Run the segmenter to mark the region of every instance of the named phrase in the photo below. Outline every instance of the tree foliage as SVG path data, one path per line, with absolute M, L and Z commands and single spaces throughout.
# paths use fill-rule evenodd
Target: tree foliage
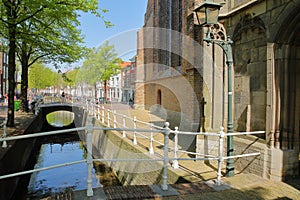
M 78 61 L 87 51 L 83 44 L 83 38 L 79 29 L 77 28 L 80 23 L 78 19 L 81 12 L 90 12 L 99 17 L 104 18 L 100 13 L 108 12 L 104 9 L 98 11 L 98 0 L 80 0 L 72 1 L 50 0 L 0 0 L 0 38 L 5 38 L 4 42 L 8 46 L 9 62 L 9 73 L 8 112 L 8 126 L 14 126 L 14 99 L 15 81 L 14 77 L 15 71 L 15 55 L 17 54 L 22 66 L 22 96 L 26 101 L 28 82 L 28 67 L 35 62 L 39 60 L 45 62 L 50 62 L 54 60 L 58 67 L 59 63 L 69 62 L 67 63 Z M 106 27 L 111 26 L 110 22 L 104 20 Z
M 55 72 L 48 67 L 40 63 L 34 63 L 30 69 L 29 67 L 29 71 L 28 78 L 29 88 L 43 89 L 57 84 L 59 77 L 58 73 L 56 72 Z
M 92 49 L 84 61 L 81 68 L 79 78 L 80 76 L 80 81 L 95 86 L 97 82 L 102 81 L 102 83 L 104 83 L 106 89 L 106 84 L 109 79 L 110 79 L 111 75 L 117 74 L 119 71 L 121 59 L 116 56 L 118 56 L 113 45 L 110 45 L 108 41 L 105 42 L 105 43 L 96 49 Z
M 118 55 L 115 50 L 113 45 L 108 45 L 110 44 L 106 41 L 104 44 L 96 49 L 92 49 L 84 61 L 82 65 L 80 73 L 81 77 L 82 80 L 86 83 L 93 85 L 97 83 L 99 81 L 105 81 L 109 80 L 110 76 L 114 74 L 118 73 L 119 68 L 121 60 L 117 57 Z

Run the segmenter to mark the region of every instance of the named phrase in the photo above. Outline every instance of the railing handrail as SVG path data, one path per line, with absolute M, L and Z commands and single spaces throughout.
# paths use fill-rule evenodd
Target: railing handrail
M 123 117 L 130 120 L 134 120 L 134 118 L 123 114 L 115 113 L 113 112 L 116 110 L 107 109 L 103 106 L 100 106 L 96 104 L 95 107 L 98 108 L 107 110 L 107 112 L 110 112 L 120 117 Z M 136 122 L 146 125 L 150 126 L 152 123 L 142 121 L 138 119 L 136 119 Z M 153 126 L 153 127 L 158 129 L 163 130 L 163 127 L 158 126 L 154 125 Z
M 215 132 L 190 132 L 182 131 L 178 131 L 177 133 L 183 135 L 195 135 L 212 136 L 219 136 L 219 133 Z M 244 135 L 248 135 L 261 134 L 266 132 L 264 131 L 250 131 L 246 132 L 238 132 L 228 133 L 224 133 L 226 137 L 227 136 L 231 136 Z M 171 130 L 171 133 L 175 133 L 177 132 L 175 130 Z
M 196 132 L 184 131 L 180 131 L 177 133 L 184 135 L 196 135 L 213 136 L 219 136 L 219 133 L 215 132 Z M 241 132 L 225 133 L 224 132 L 225 136 L 233 136 L 242 135 L 246 135 L 261 134 L 266 132 L 264 131 L 249 131 L 247 132 Z M 107 110 L 107 112 L 110 112 L 118 116 L 123 117 L 129 119 L 133 121 L 134 119 L 133 117 L 130 117 L 126 115 L 115 112 L 115 110 L 107 109 L 103 106 L 100 106 L 96 104 L 95 107 L 105 109 L 103 110 Z M 140 123 L 143 124 L 151 126 L 154 128 L 162 130 L 165 128 L 155 125 L 152 123 L 142 121 L 138 119 L 135 120 L 135 121 Z M 170 130 L 170 133 L 175 133 L 175 130 Z
M 166 122 L 164 127 L 159 127 L 159 129 L 155 129 L 155 126 L 151 123 L 144 122 L 142 124 L 149 125 L 149 129 L 142 129 L 136 127 L 136 122 L 143 122 L 135 118 L 126 117 L 134 122 L 134 128 L 129 128 L 125 125 L 121 123 L 121 127 L 107 127 L 94 126 L 92 123 L 91 117 L 89 117 L 86 126 L 76 128 L 53 131 L 42 132 L 38 133 L 0 138 L 0 143 L 1 141 L 5 142 L 11 140 L 16 140 L 37 137 L 52 135 L 71 132 L 78 131 L 86 131 L 87 135 L 86 140 L 86 146 L 88 153 L 87 158 L 84 160 L 71 162 L 52 166 L 25 171 L 7 175 L 0 176 L 0 179 L 31 173 L 37 171 L 46 170 L 51 168 L 62 167 L 64 166 L 86 162 L 88 166 L 88 183 L 87 196 L 93 196 L 93 192 L 91 183 L 92 163 L 94 161 L 129 162 L 135 161 L 136 162 L 153 160 L 151 161 L 163 161 L 163 175 L 162 179 L 163 184 L 160 186 L 164 190 L 168 190 L 167 181 L 167 169 L 169 161 L 173 161 L 173 165 L 180 160 L 218 160 L 218 164 L 217 183 L 219 186 L 221 183 L 221 166 L 223 161 L 227 159 L 233 158 L 237 158 L 249 156 L 255 156 L 260 154 L 259 152 L 232 156 L 222 156 L 223 144 L 223 138 L 229 135 L 236 135 L 257 134 L 264 133 L 264 131 L 244 132 L 229 133 L 224 133 L 222 128 L 218 133 L 202 132 L 189 132 L 179 131 L 177 127 L 175 131 L 169 130 L 169 124 Z M 150 139 L 150 151 L 152 147 L 152 142 L 156 140 L 154 140 L 152 136 L 153 133 L 164 133 L 164 144 L 163 142 L 164 149 L 163 154 L 163 158 L 137 159 L 117 159 L 113 158 L 107 159 L 92 159 L 92 134 L 94 130 L 103 130 L 126 131 L 134 133 L 134 140 L 136 140 L 136 134 L 146 133 L 150 133 L 152 135 L 147 139 Z M 170 147 L 168 142 L 170 133 L 174 133 L 178 144 L 178 138 L 176 138 L 179 134 L 186 135 L 199 135 L 214 136 L 219 138 L 219 152 L 217 156 L 209 155 L 204 155 L 204 157 L 192 158 L 178 158 L 176 153 L 180 151 L 176 145 L 173 149 Z M 174 157 L 170 157 L 168 154 L 170 149 L 174 150 Z M 86 109 L 97 113 L 95 107 L 92 109 Z M 115 118 L 116 112 L 114 112 L 107 110 L 108 112 L 112 112 Z M 124 120 L 125 115 L 120 114 L 117 116 L 122 116 Z M 116 122 L 114 117 L 114 126 Z M 87 108 L 90 106 L 86 103 Z M 187 153 L 195 153 L 193 152 L 184 152 Z M 108 120 L 110 120 L 109 115 L 108 116 Z M 162 142 L 156 141 L 161 144 Z M 99 112 L 98 115 L 102 115 Z M 101 107 L 104 109 L 104 106 Z M 133 143 L 136 144 L 136 141 Z
M 61 130 L 51 131 L 35 133 L 22 135 L 15 136 L 11 136 L 4 138 L 0 138 L 0 142 L 3 141 L 7 141 L 23 139 L 38 137 L 45 136 L 53 135 L 58 134 L 72 132 L 77 131 L 81 131 L 86 130 L 86 127 L 80 127 L 78 128 L 74 128 Z
M 174 158 L 167 159 L 173 161 L 172 165 L 175 169 L 179 167 L 178 160 L 190 160 L 185 158 L 177 158 L 177 152 L 204 156 L 204 158 L 196 159 L 193 160 L 218 160 L 218 169 L 217 184 L 219 185 L 221 181 L 221 165 L 224 160 L 232 158 L 251 156 L 259 155 L 261 153 L 254 153 L 223 157 L 222 155 L 223 145 L 223 138 L 228 136 L 245 135 L 249 135 L 265 133 L 265 131 L 240 132 L 229 133 L 225 133 L 223 127 L 221 127 L 219 132 L 195 132 L 179 131 L 177 126 L 174 130 L 169 130 L 169 133 L 175 134 L 174 148 L 170 147 L 167 148 L 174 151 Z M 185 151 L 178 148 L 178 134 L 185 135 L 194 135 L 213 136 L 219 138 L 219 155 L 217 156 L 202 154 L 195 152 Z M 153 137 L 152 130 L 150 137 L 149 137 L 137 132 L 136 127 L 136 122 L 140 122 L 149 126 L 153 131 L 153 129 L 164 130 L 164 127 L 156 126 L 152 123 L 143 122 L 135 118 L 131 118 L 127 116 L 118 114 L 115 110 L 113 112 L 106 108 L 107 113 L 112 112 L 114 116 L 114 129 L 117 124 L 122 127 L 126 127 L 124 118 L 129 119 L 134 122 L 134 127 L 135 131 L 133 137 L 133 144 L 137 144 L 136 135 L 137 134 L 141 135 L 144 138 L 150 139 L 149 150 L 150 154 L 154 154 L 152 142 L 155 142 L 161 145 L 165 145 L 159 141 L 155 140 Z M 103 106 L 98 110 L 98 116 L 100 117 L 100 109 L 102 109 L 102 118 L 101 122 L 105 124 L 105 114 L 104 116 L 105 107 Z M 123 116 L 123 124 L 116 122 L 116 116 Z M 126 137 L 125 131 L 123 131 L 123 137 Z M 107 121 L 109 127 L 109 122 L 110 120 L 108 116 Z M 97 113 L 94 113 L 96 117 Z

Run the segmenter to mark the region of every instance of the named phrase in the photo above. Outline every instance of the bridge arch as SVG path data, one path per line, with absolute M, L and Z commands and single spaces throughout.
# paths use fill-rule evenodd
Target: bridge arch
M 44 129 L 51 129 L 70 128 L 79 127 L 84 125 L 85 117 L 86 119 L 86 114 L 83 108 L 80 106 L 75 105 L 71 104 L 63 103 L 65 104 L 59 103 L 55 103 L 57 104 L 43 104 L 39 105 L 39 114 L 41 118 L 43 123 Z M 51 113 L 55 112 L 59 112 L 57 111 L 67 111 L 73 113 L 74 113 L 74 118 L 73 122 L 69 125 L 61 127 L 55 127 L 48 123 L 46 119 L 46 116 Z

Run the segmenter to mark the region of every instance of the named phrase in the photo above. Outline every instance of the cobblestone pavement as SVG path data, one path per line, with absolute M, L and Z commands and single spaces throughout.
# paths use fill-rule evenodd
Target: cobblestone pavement
M 188 177 L 184 177 L 185 180 L 192 180 L 188 183 L 169 184 L 169 191 L 165 192 L 161 190 L 159 185 L 145 186 L 125 186 L 127 187 L 114 186 L 103 188 L 95 188 L 93 197 L 86 198 L 86 191 L 75 191 L 68 195 L 55 195 L 46 199 L 128 199 L 192 199 L 231 199 L 279 199 L 300 199 L 300 177 L 295 177 L 286 182 L 272 181 L 264 179 L 255 175 L 236 172 L 236 175 L 230 178 L 222 177 L 222 183 L 220 188 L 213 183 L 216 177 L 216 168 L 212 165 L 208 165 L 201 161 L 189 161 L 187 162 L 180 162 L 181 170 L 188 172 L 184 176 L 190 176 Z M 28 126 L 34 115 L 30 114 L 25 114 L 20 112 L 16 112 L 16 127 L 14 128 L 8 129 L 8 135 L 22 134 L 24 129 Z M 128 111 L 125 109 L 128 109 L 121 104 L 121 108 L 126 110 L 127 113 L 132 113 L 138 118 L 140 114 L 144 120 L 147 116 L 142 112 L 133 109 Z M 148 116 L 148 118 L 153 119 L 153 116 Z M 1 129 L 0 133 L 2 136 L 3 129 Z M 2 115 L 0 115 L 0 119 L 4 119 Z

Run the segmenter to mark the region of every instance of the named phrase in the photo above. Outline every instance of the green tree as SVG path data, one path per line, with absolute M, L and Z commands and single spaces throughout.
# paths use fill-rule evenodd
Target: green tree
M 79 15 L 79 11 L 86 12 L 91 12 L 97 16 L 102 17 L 98 11 L 98 0 L 82 0 L 72 1 L 50 0 L 0 0 L 0 31 L 1 37 L 6 38 L 9 48 L 8 52 L 9 58 L 9 64 L 8 79 L 9 83 L 8 102 L 8 120 L 7 125 L 11 127 L 14 126 L 14 103 L 15 77 L 14 77 L 16 65 L 15 61 L 16 59 L 17 44 L 19 44 L 19 58 L 22 64 L 22 69 L 24 70 L 24 74 L 22 74 L 22 81 L 24 88 L 22 85 L 22 91 L 27 91 L 27 82 L 26 78 L 29 62 L 37 60 L 42 57 L 46 57 L 54 59 L 59 58 L 58 60 L 63 62 L 68 61 L 73 62 L 77 58 L 74 59 L 75 52 L 79 53 L 82 49 L 76 42 L 79 40 L 73 38 L 69 41 L 69 36 L 78 36 L 80 32 L 75 27 L 79 25 L 78 19 Z M 34 52 L 37 57 L 30 58 L 33 54 L 31 53 Z M 112 25 L 108 22 L 104 21 L 107 26 Z M 76 48 L 67 49 L 71 46 Z M 74 56 L 68 57 L 69 53 Z M 102 10 L 102 12 L 106 12 L 106 10 Z M 61 27 L 64 27 L 63 32 Z M 53 56 L 56 52 L 56 56 Z
M 111 75 L 117 74 L 119 71 L 121 59 L 117 57 L 118 55 L 115 50 L 113 45 L 109 45 L 109 41 L 106 41 L 103 45 L 96 49 L 92 49 L 85 60 L 84 60 L 80 73 L 80 80 L 83 82 L 94 86 L 96 92 L 96 86 L 97 82 L 102 81 L 103 85 L 104 83 L 104 88 L 107 88 L 107 81 L 110 79 Z M 107 95 L 105 91 L 105 100 Z
M 42 61 L 46 63 L 56 60 L 54 64 L 58 69 L 59 64 L 66 63 L 76 62 L 86 55 L 88 49 L 83 45 L 84 41 L 82 36 L 80 35 L 80 31 L 76 29 L 75 24 L 79 23 L 74 19 L 70 20 L 71 16 L 70 18 L 61 18 L 65 21 L 63 26 L 58 19 L 53 22 L 48 22 L 48 26 L 41 26 L 39 22 L 35 22 L 35 19 L 29 21 L 33 21 L 30 26 L 26 24 L 23 28 L 22 36 L 23 35 L 25 36 L 20 39 L 19 47 L 19 49 L 17 52 L 18 57 L 22 64 L 22 76 L 21 109 L 25 112 L 26 106 L 25 101 L 26 103 L 27 91 L 27 79 L 28 69 L 31 65 L 37 61 Z M 38 18 L 42 18 L 44 22 L 51 21 L 50 19 L 46 20 L 49 16 L 46 11 Z M 28 32 L 29 34 L 23 34 Z M 47 14 L 44 16 L 45 12 Z M 30 35 L 30 37 L 26 36 Z
M 28 82 L 29 88 L 43 89 L 57 84 L 58 78 L 57 80 L 58 74 L 49 68 L 44 65 L 39 63 L 34 63 L 29 69 L 28 78 Z

